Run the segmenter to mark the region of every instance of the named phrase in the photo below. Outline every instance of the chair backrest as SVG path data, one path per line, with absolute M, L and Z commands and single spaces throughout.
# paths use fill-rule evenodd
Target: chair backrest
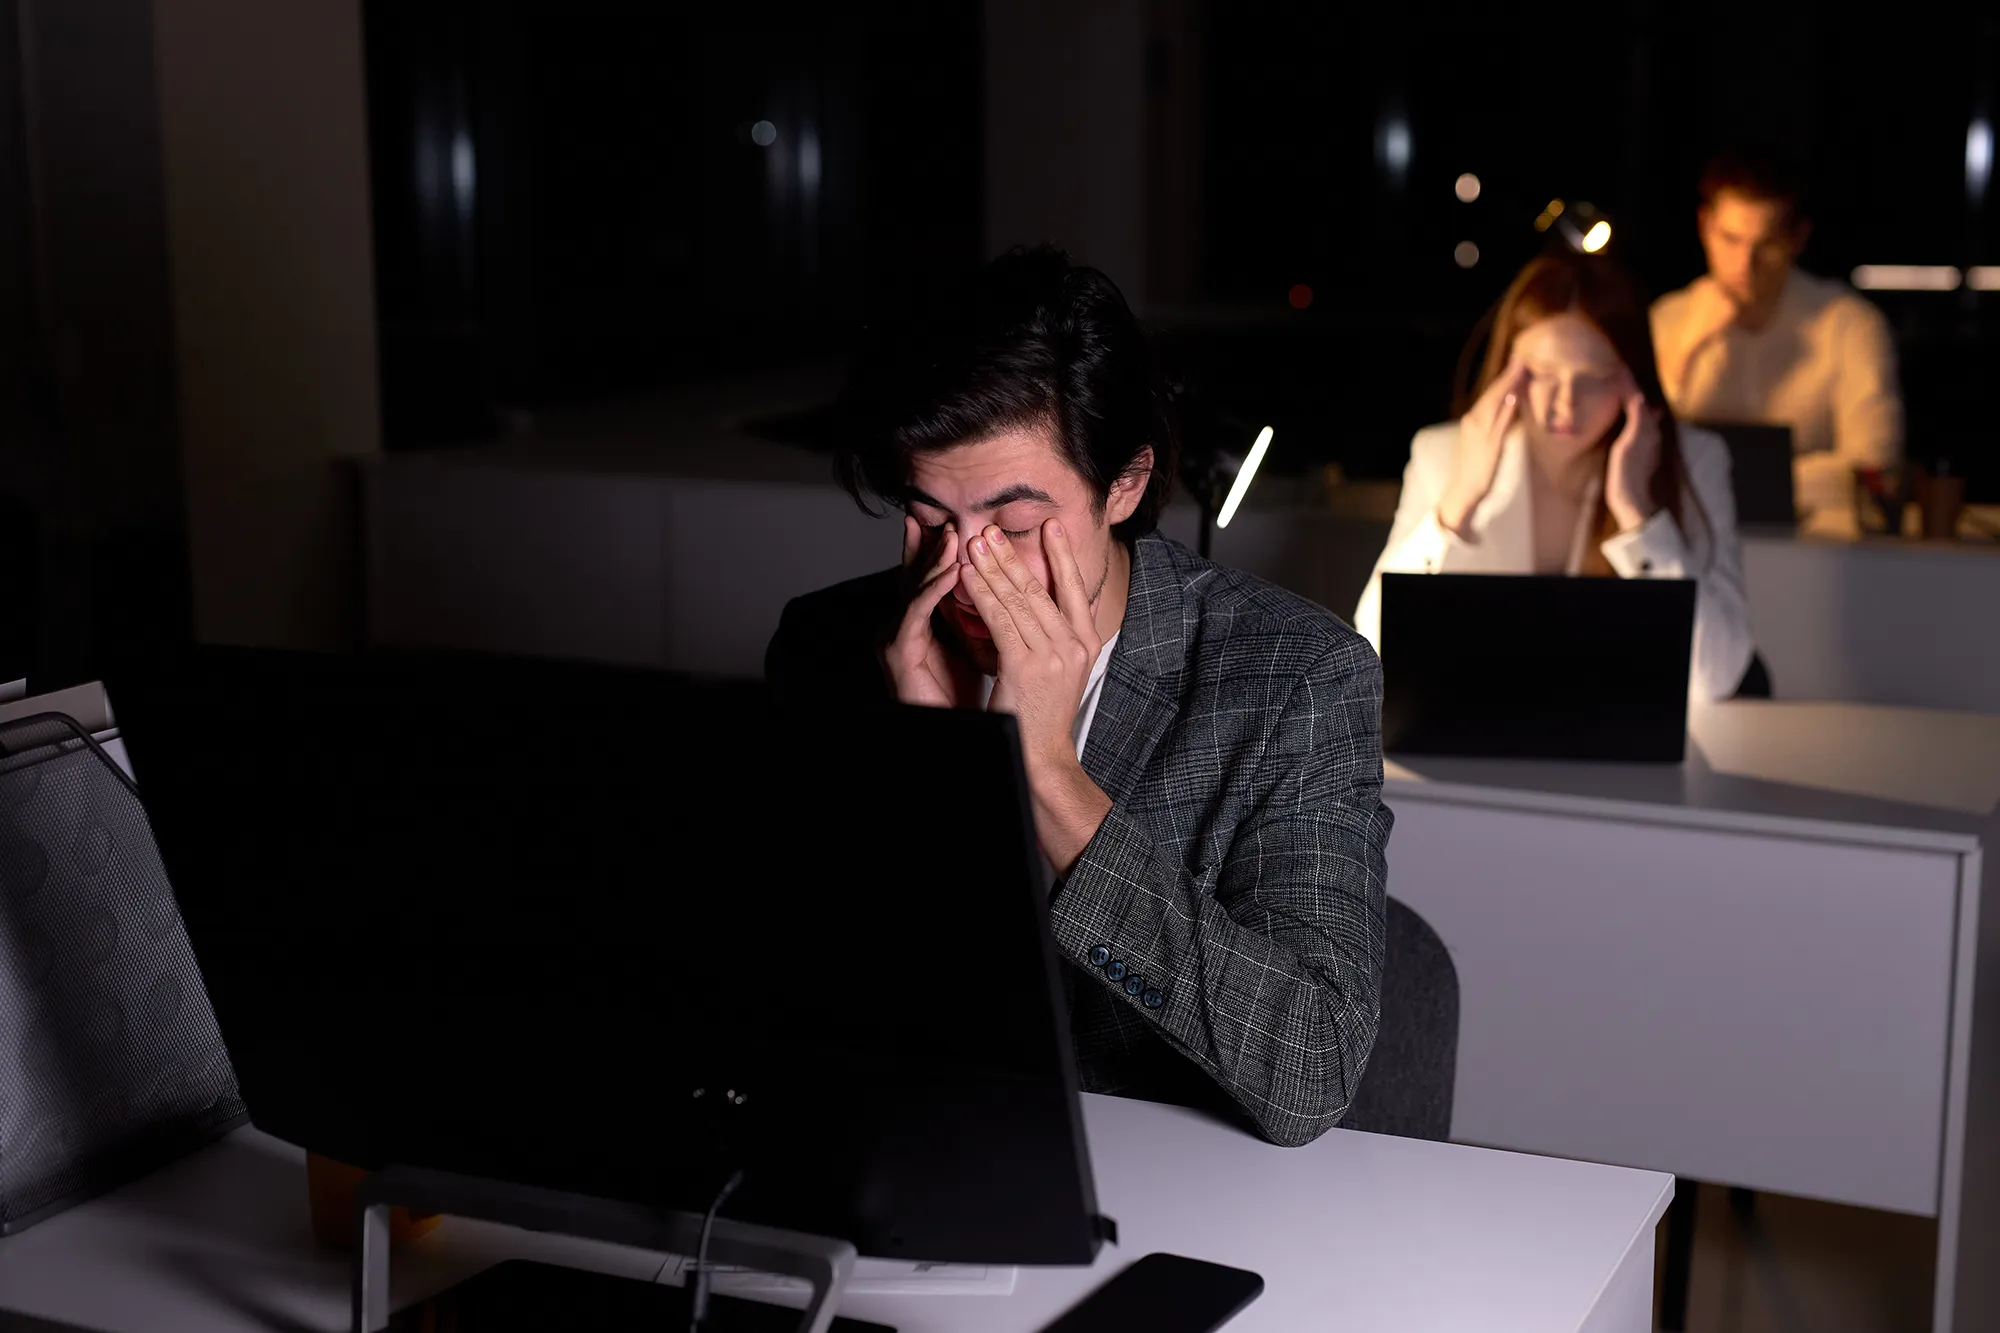
M 1387 901 L 1385 965 L 1382 984 L 1380 1025 L 1374 1048 L 1343 1127 L 1362 1131 L 1441 1141 L 1450 1137 L 1459 1017 L 1459 985 L 1454 963 L 1439 936 L 1414 910 L 1392 897 Z
M 221 1135 L 245 1118 L 236 1080 L 136 789 L 72 717 L 44 712 L 0 724 L 0 1236 L 7 1236 L 90 1196 L 121 1185 Z

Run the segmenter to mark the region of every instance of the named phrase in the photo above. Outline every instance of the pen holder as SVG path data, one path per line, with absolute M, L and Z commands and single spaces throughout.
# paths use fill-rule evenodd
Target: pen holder
M 1903 535 L 1906 504 L 1910 498 L 1911 480 L 1907 475 L 1899 477 L 1884 469 L 1857 469 L 1855 473 L 1855 512 L 1857 529 L 1863 533 L 1881 533 L 1893 537 Z
M 309 1151 L 307 1155 L 309 1206 L 313 1235 L 321 1244 L 339 1248 L 353 1248 L 358 1238 L 357 1190 L 369 1172 Z M 433 1230 L 441 1220 L 440 1214 L 413 1214 L 400 1206 L 390 1209 L 389 1237 L 392 1247 L 414 1240 Z

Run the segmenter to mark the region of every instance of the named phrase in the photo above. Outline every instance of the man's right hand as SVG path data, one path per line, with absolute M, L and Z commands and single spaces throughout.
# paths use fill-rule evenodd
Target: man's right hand
M 1463 534 L 1472 513 L 1491 489 L 1506 437 L 1516 418 L 1527 379 L 1526 365 L 1515 361 L 1488 386 L 1461 421 L 1453 462 L 1453 473 L 1438 501 L 1438 522 L 1454 532 Z
M 932 616 L 944 597 L 950 594 L 959 576 L 958 537 L 954 526 L 946 523 L 937 561 L 924 570 L 918 569 L 923 549 L 923 528 L 912 515 L 904 519 L 903 566 L 910 598 L 896 634 L 884 651 L 884 664 L 898 699 L 904 703 L 935 707 L 955 707 L 962 702 L 964 672 L 956 669 L 944 646 L 933 631 Z
M 1663 343 L 1656 349 L 1662 382 L 1670 401 L 1679 399 L 1684 389 L 1688 368 L 1698 350 L 1720 335 L 1738 319 L 1741 309 L 1740 302 L 1721 284 L 1705 274 L 1691 285 L 1682 319 L 1670 345 Z

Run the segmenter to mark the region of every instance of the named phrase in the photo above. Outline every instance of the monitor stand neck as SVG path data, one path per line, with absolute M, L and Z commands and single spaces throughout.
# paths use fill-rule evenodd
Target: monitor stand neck
M 389 1209 L 399 1206 L 420 1214 L 439 1213 L 687 1256 L 697 1253 L 703 1220 L 700 1215 L 428 1169 L 393 1166 L 369 1175 L 358 1189 L 359 1245 L 353 1268 L 353 1333 L 383 1333 L 390 1317 Z M 709 1229 L 708 1261 L 803 1279 L 812 1288 L 797 1333 L 826 1333 L 833 1321 L 837 1299 L 852 1271 L 858 1251 L 849 1241 L 718 1218 Z

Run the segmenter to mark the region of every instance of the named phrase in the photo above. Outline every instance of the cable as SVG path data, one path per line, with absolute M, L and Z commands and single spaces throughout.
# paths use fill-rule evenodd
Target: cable
M 710 1272 L 707 1255 L 713 1222 L 726 1201 L 742 1184 L 744 1174 L 741 1168 L 734 1170 L 722 1186 L 704 1218 L 698 1244 L 691 1305 L 690 1333 L 700 1333 L 707 1311 Z

